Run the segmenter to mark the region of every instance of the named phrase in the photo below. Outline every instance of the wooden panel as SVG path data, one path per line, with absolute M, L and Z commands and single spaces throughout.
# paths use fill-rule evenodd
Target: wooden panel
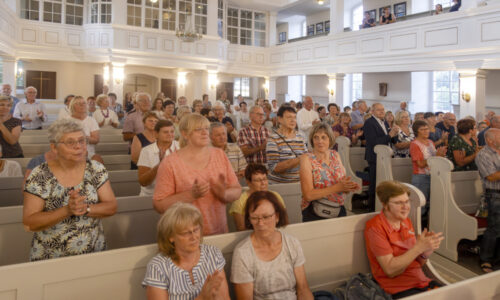
M 177 88 L 176 80 L 174 79 L 161 79 L 161 93 L 162 91 L 166 98 L 167 97 L 175 101 L 177 99 L 176 94 L 176 86 Z
M 103 76 L 99 74 L 95 74 L 94 77 L 94 97 L 96 97 L 100 94 L 101 94 L 103 90 L 104 80 L 103 81 Z
M 56 99 L 56 72 L 36 71 L 32 70 L 28 70 L 26 73 L 26 86 L 32 86 L 36 88 L 38 92 L 37 95 L 37 99 Z

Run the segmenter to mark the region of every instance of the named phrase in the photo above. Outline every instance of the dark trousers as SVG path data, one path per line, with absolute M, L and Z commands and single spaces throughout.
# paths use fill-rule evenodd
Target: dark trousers
M 371 212 L 375 211 L 375 203 L 376 199 L 375 195 L 376 189 L 376 161 L 374 162 L 368 162 L 369 166 L 369 180 L 370 182 L 368 194 L 369 196 L 368 202 L 369 208 Z
M 414 288 L 403 291 L 392 295 L 393 300 L 394 299 L 398 299 L 411 296 L 414 295 L 430 290 L 443 286 L 441 284 L 435 281 L 431 281 L 427 287 L 421 288 Z
M 480 257 L 481 261 L 486 262 L 493 263 L 500 258 L 500 246 L 498 243 L 500 239 L 500 191 L 486 189 L 485 194 L 485 199 L 488 207 L 487 228 L 484 234 L 481 242 L 480 253 Z

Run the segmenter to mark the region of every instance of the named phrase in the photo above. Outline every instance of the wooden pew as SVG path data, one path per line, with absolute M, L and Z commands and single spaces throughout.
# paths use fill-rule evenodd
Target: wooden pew
M 103 160 L 105 166 L 108 171 L 123 170 L 130 170 L 130 155 L 126 154 L 120 155 L 102 155 Z M 21 166 L 24 173 L 28 164 L 32 157 L 27 157 L 23 158 L 7 158 L 10 160 L 17 161 Z
M 52 299 L 50 300 L 69 299 L 75 300 L 84 299 L 145 299 L 145 292 L 141 285 L 147 263 L 157 252 L 157 245 L 149 245 L 108 251 L 97 253 L 30 263 L 0 267 L 0 298 L 23 300 Z M 378 213 L 370 214 L 356 215 L 343 218 L 289 225 L 284 230 L 300 240 L 306 257 L 305 269 L 310 287 L 314 290 L 331 290 L 347 280 L 352 275 L 358 272 L 370 272 L 368 260 L 366 256 L 363 231 L 366 222 Z M 249 235 L 249 231 L 204 237 L 204 243 L 214 245 L 221 249 L 226 260 L 225 270 L 229 279 L 233 249 L 237 243 Z M 417 189 L 409 186 L 412 192 L 410 197 L 412 206 L 424 205 L 425 201 Z M 424 270 L 427 275 L 434 279 L 443 281 L 438 274 L 433 273 L 432 265 L 429 261 Z M 414 217 L 420 215 L 419 209 L 415 208 Z
M 49 143 L 47 135 L 27 135 L 21 134 L 19 141 L 19 143 L 23 146 L 26 144 L 47 144 Z M 101 132 L 100 137 L 100 143 L 119 143 L 124 142 L 122 134 L 102 134 Z
M 109 179 L 116 197 L 140 195 L 140 184 L 138 183 L 137 170 L 123 170 L 121 171 L 109 171 Z M 10 177 L 8 178 L 0 178 L 0 207 L 19 205 L 22 205 L 23 201 L 22 184 L 23 186 L 23 177 Z
M 354 173 L 358 171 L 360 172 L 364 172 L 364 169 L 369 166 L 368 165 L 367 161 L 365 159 L 365 148 L 363 147 L 359 147 L 355 146 L 357 147 L 351 147 L 349 152 L 349 156 L 351 165 L 351 169 L 352 169 Z
M 100 143 L 96 145 L 96 154 L 105 155 L 127 154 L 128 150 L 129 144 L 125 142 L 120 142 L 118 143 Z M 26 144 L 22 145 L 23 153 L 25 157 L 33 157 L 37 156 L 46 152 L 50 149 L 50 146 L 47 142 L 42 144 Z
M 374 149 L 377 156 L 377 162 L 376 179 L 377 185 L 381 182 L 389 180 L 397 180 L 401 182 L 407 183 L 411 183 L 412 173 L 413 172 L 411 158 L 393 158 L 393 150 L 389 147 L 385 145 L 377 145 Z M 383 208 L 377 196 L 375 211 L 379 211 Z
M 22 131 L 22 136 L 43 136 L 47 137 L 48 136 L 48 132 L 47 128 L 42 130 L 26 130 Z M 122 129 L 106 128 L 104 129 L 100 129 L 99 131 L 101 135 L 122 135 Z
M 152 201 L 151 197 L 146 197 L 133 196 L 117 198 L 118 208 L 117 212 L 114 216 L 103 219 L 103 223 L 108 249 L 114 249 L 154 243 L 156 239 L 156 224 L 160 216 L 152 207 Z M 14 206 L 10 207 L 0 207 L 0 265 L 14 264 L 28 261 L 32 237 L 32 233 L 25 231 L 22 222 L 22 206 Z M 2 299 L 2 294 L 0 291 L 0 299 Z
M 343 136 L 340 136 L 335 139 L 338 146 L 338 151 L 344 167 L 346 171 L 346 175 L 349 177 L 361 187 L 358 191 L 354 192 L 358 194 L 362 193 L 362 179 L 358 177 L 352 167 L 353 163 L 351 160 L 351 150 L 354 150 L 356 148 L 362 148 L 360 147 L 350 147 L 351 142 L 348 138 Z M 347 211 L 352 211 L 352 201 L 353 193 L 349 193 L 346 198 L 344 205 Z M 356 158 L 353 159 L 359 160 L 359 153 L 356 153 Z M 358 162 L 356 162 L 358 168 L 362 165 Z M 364 159 L 364 150 L 363 155 L 362 161 L 366 162 Z M 364 171 L 364 166 L 363 169 L 358 171 Z
M 431 205 L 429 224 L 431 230 L 438 232 L 443 232 L 445 238 L 440 247 L 436 252 L 454 261 L 458 261 L 458 254 L 457 247 L 460 240 L 463 239 L 475 240 L 481 232 L 478 228 L 478 223 L 476 218 L 469 215 L 475 213 L 482 193 L 482 184 L 477 171 L 452 172 L 453 168 L 453 164 L 448 159 L 441 157 L 433 157 L 427 160 L 431 171 L 431 192 L 430 207 Z

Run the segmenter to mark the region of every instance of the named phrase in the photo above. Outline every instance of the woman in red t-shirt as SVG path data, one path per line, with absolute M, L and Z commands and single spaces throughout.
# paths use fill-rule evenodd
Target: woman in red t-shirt
M 440 284 L 426 277 L 422 268 L 433 251 L 438 248 L 443 238 L 441 233 L 428 232 L 426 228 L 418 238 L 408 216 L 410 211 L 409 190 L 402 184 L 396 181 L 384 181 L 377 186 L 376 193 L 383 206 L 382 212 L 367 222 L 364 233 L 367 253 L 373 276 L 380 286 L 395 299 L 410 296 L 440 286 Z

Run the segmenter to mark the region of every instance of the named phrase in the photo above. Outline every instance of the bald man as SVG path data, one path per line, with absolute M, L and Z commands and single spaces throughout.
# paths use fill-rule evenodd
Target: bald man
M 440 122 L 435 125 L 435 127 L 440 129 L 440 130 L 444 132 L 448 132 L 448 140 L 452 140 L 451 139 L 456 133 L 456 128 L 455 130 L 456 122 L 456 118 L 455 114 L 451 113 L 447 112 L 449 113 L 445 113 L 443 117 L 443 121 Z
M 312 99 L 310 96 L 306 96 L 303 103 L 303 108 L 297 114 L 297 123 L 299 132 L 306 141 L 309 139 L 309 132 L 313 125 L 320 122 L 319 114 L 313 109 L 314 104 Z
M 476 156 L 475 161 L 478 168 L 481 180 L 483 184 L 485 198 L 488 209 L 487 227 L 481 242 L 480 252 L 481 268 L 486 273 L 492 272 L 494 262 L 500 260 L 500 244 L 498 243 L 500 236 L 500 129 L 494 128 L 490 128 L 485 134 L 486 145 Z
M 500 116 L 496 115 L 493 115 L 490 119 L 490 125 L 479 133 L 478 136 L 478 145 L 481 146 L 485 146 L 486 144 L 485 137 L 485 133 L 491 128 L 493 128 L 500 129 Z

